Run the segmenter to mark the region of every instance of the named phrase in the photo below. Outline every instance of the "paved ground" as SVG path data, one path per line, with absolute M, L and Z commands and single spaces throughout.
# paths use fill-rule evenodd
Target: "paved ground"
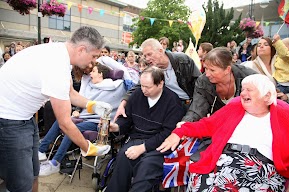
M 78 177 L 78 170 L 74 178 L 70 184 L 69 182 L 70 178 L 68 175 L 62 174 L 57 173 L 46 177 L 40 177 L 39 180 L 39 192 L 95 192 L 92 187 L 92 177 L 93 169 L 86 166 L 83 166 L 83 168 L 80 172 L 80 180 Z M 4 184 L 0 181 L 0 192 L 7 192 L 4 188 Z M 92 165 L 93 164 L 93 160 L 87 160 L 83 158 L 84 159 L 83 161 L 87 163 Z

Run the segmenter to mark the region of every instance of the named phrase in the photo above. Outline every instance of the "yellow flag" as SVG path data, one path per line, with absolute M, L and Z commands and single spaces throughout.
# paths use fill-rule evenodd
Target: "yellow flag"
M 68 2 L 67 0 L 67 9 L 69 10 L 71 8 L 72 4 L 72 2 Z
M 185 52 L 185 54 L 189 56 L 192 60 L 193 58 L 193 60 L 197 66 L 200 71 L 201 67 L 201 63 L 197 52 L 195 48 L 193 43 L 192 42 L 190 37 L 190 40 L 189 45 Z
M 169 20 L 169 25 L 171 28 L 173 21 L 173 20 Z
M 257 27 L 260 23 L 260 21 L 256 21 L 256 25 Z

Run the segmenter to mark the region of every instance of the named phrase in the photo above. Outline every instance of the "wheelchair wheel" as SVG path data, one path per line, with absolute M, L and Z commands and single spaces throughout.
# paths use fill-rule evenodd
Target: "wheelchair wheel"
M 92 188 L 96 191 L 100 190 L 99 189 L 99 178 L 95 177 L 92 179 Z

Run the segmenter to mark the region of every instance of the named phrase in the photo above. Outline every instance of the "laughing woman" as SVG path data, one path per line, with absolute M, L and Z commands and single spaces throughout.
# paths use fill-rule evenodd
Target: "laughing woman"
M 273 191 L 285 191 L 285 178 L 289 178 L 289 151 L 287 148 L 289 142 L 286 138 L 289 134 L 289 105 L 282 101 L 276 99 L 276 91 L 274 85 L 266 75 L 257 74 L 246 77 L 242 82 L 242 91 L 240 97 L 233 99 L 230 103 L 219 110 L 210 117 L 193 123 L 189 122 L 182 124 L 181 127 L 175 129 L 171 135 L 156 149 L 163 152 L 169 149 L 174 150 L 183 136 L 203 138 L 201 137 L 212 137 L 212 144 L 202 153 L 199 161 L 190 164 L 189 170 L 191 174 L 187 192 L 204 191 Z

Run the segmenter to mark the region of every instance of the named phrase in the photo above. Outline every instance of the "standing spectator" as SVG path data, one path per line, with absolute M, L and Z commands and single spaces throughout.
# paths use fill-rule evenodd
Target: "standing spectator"
M 128 70 L 130 75 L 132 78 L 134 84 L 137 84 L 139 81 L 139 70 L 138 63 L 135 62 L 135 53 L 133 51 L 129 51 L 127 55 L 126 63 L 124 65 Z
M 106 103 L 90 101 L 80 95 L 72 88 L 71 79 L 71 69 L 73 65 L 78 66 L 83 69 L 92 63 L 99 53 L 104 43 L 103 38 L 96 29 L 84 26 L 75 31 L 69 41 L 62 43 L 52 43 L 39 45 L 30 47 L 20 52 L 11 58 L 0 70 L 0 128 L 0 177 L 6 184 L 6 188 L 10 191 L 32 191 L 32 185 L 34 190 L 37 191 L 38 185 L 39 163 L 38 155 L 39 141 L 39 132 L 33 116 L 46 101 L 50 100 L 55 115 L 61 129 L 73 142 L 81 148 L 83 155 L 97 155 L 98 148 L 85 139 L 72 121 L 70 116 L 71 110 L 71 104 L 86 109 L 92 113 L 103 113 L 104 109 L 112 107 Z
M 247 57 L 249 57 L 252 49 L 253 44 L 252 46 L 252 38 L 251 37 L 247 37 L 245 42 L 243 43 L 247 43 L 247 48 L 246 46 L 247 53 Z M 242 44 L 238 52 L 239 58 L 241 61 L 242 59 L 241 58 L 241 54 L 243 50 L 243 46 L 242 45 L 244 44 Z
M 240 60 L 237 52 L 232 52 L 232 60 L 233 64 L 241 64 L 242 63 L 241 60 Z
M 277 34 L 275 34 L 273 38 L 273 46 L 275 47 L 277 54 L 276 60 L 274 64 L 275 68 L 275 72 L 273 72 L 273 77 L 276 79 L 277 83 L 277 87 L 281 92 L 285 93 L 289 93 L 289 38 L 284 38 L 286 39 L 281 40 L 279 35 Z
M 239 57 L 241 61 L 242 62 L 248 61 L 247 60 L 247 59 L 250 55 L 250 53 L 248 49 L 248 44 L 246 42 L 242 45 L 242 49 L 241 54 Z
M 159 40 L 159 41 L 163 47 L 164 50 L 169 51 L 168 46 L 169 48 L 169 39 L 166 37 L 161 37 Z
M 16 53 L 21 52 L 19 51 L 23 50 L 23 46 L 19 44 L 17 45 L 16 46 L 16 50 L 15 48 Z
M 183 52 L 184 49 L 183 40 L 180 39 L 177 45 L 177 51 L 179 52 Z
M 193 96 L 195 85 L 196 80 L 201 74 L 198 68 L 190 57 L 183 53 L 174 53 L 165 51 L 159 41 L 155 39 L 151 38 L 144 41 L 141 46 L 144 57 L 148 65 L 153 65 L 159 67 L 165 71 L 165 85 L 170 89 L 176 93 L 179 97 L 185 110 L 189 108 L 191 100 Z M 122 115 L 126 118 L 125 110 L 124 108 L 131 94 L 137 87 L 130 90 L 125 96 L 119 107 L 116 115 L 115 120 L 117 116 Z
M 108 46 L 104 46 L 101 51 L 101 56 L 110 56 L 110 47 Z
M 257 55 L 258 55 L 255 60 L 242 63 L 242 65 L 251 68 L 257 72 L 261 74 L 263 74 L 269 77 L 270 80 L 276 85 L 275 79 L 274 79 L 272 75 L 275 70 L 274 64 L 276 59 L 275 53 L 276 55 L 276 50 L 272 44 L 272 42 L 270 38 L 266 37 L 262 37 L 257 44 Z
M 9 52 L 5 52 L 4 54 L 3 52 L 2 58 L 3 56 L 4 64 L 11 58 L 11 56 Z
M 201 43 L 198 50 L 198 55 L 200 59 L 201 63 L 201 65 L 202 65 L 200 70 L 202 74 L 204 71 L 205 73 L 204 64 L 204 59 L 208 52 L 209 52 L 213 49 L 213 45 L 211 43 L 205 42 L 206 43 Z
M 50 39 L 49 37 L 44 37 L 43 39 L 43 43 L 49 43 Z
M 237 53 L 237 44 L 233 39 L 230 43 L 230 51 L 235 53 L 236 51 Z
M 13 41 L 10 45 L 9 52 L 12 57 L 15 53 L 16 55 L 16 43 L 14 42 Z

